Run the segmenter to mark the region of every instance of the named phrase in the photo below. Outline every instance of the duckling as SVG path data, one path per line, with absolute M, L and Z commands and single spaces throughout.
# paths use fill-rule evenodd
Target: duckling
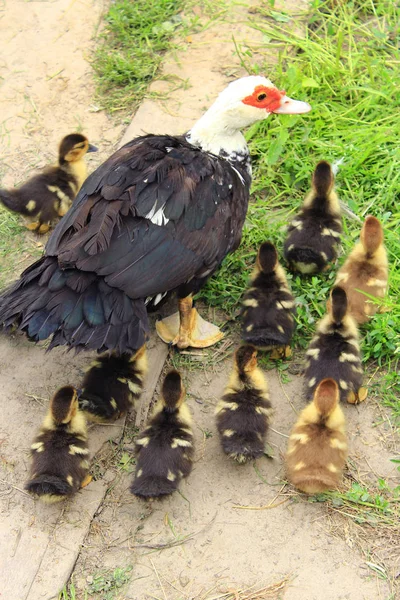
M 94 152 L 98 149 L 89 143 L 85 136 L 75 132 L 64 137 L 59 146 L 59 156 L 57 166 L 50 166 L 31 178 L 19 188 L 10 190 L 0 189 L 0 201 L 10 210 L 21 214 L 34 220 L 26 228 L 42 235 L 48 232 L 54 220 L 65 215 L 69 209 L 87 175 L 87 167 L 83 156 L 88 152 Z
M 308 359 L 305 374 L 307 389 L 307 399 L 311 399 L 319 382 L 328 376 L 332 378 L 338 383 L 340 390 L 340 399 L 355 405 L 365 400 L 367 393 L 366 388 L 361 387 L 363 376 L 358 330 L 355 320 L 349 312 L 346 291 L 342 288 L 337 286 L 332 289 L 330 299 L 327 304 L 328 313 L 317 323 L 316 332 L 306 353 Z
M 339 403 L 339 390 L 337 382 L 330 378 L 321 380 L 315 390 L 312 402 L 302 411 L 290 435 L 286 460 L 288 478 L 295 487 L 308 494 L 313 494 L 337 488 L 340 482 L 347 455 L 347 442 L 345 432 L 345 418 Z
M 82 383 L 82 388 L 79 398 L 79 406 L 88 420 L 95 422 L 102 422 L 117 419 L 131 408 L 142 392 L 145 377 L 147 373 L 147 357 L 145 344 L 133 355 L 123 354 L 119 356 L 114 354 L 101 356 L 91 364 Z
M 165 377 L 162 388 L 161 397 L 156 406 L 147 426 L 136 440 L 137 466 L 134 480 L 130 489 L 132 493 L 139 497 L 148 498 L 158 497 L 170 494 L 177 489 L 181 479 L 188 476 L 191 471 L 194 451 L 190 412 L 185 402 L 185 389 L 179 372 L 172 370 Z
M 337 194 L 334 190 L 334 176 L 330 164 L 325 161 L 321 161 L 317 165 L 313 174 L 311 191 L 307 194 L 300 211 L 289 225 L 287 238 L 284 244 L 284 256 L 290 268 L 303 274 L 310 274 L 326 270 L 337 255 L 337 248 L 342 230 L 342 220 L 340 206 Z
M 281 355 L 290 356 L 290 349 L 289 344 L 292 337 L 295 325 L 294 317 L 296 312 L 294 299 L 290 291 L 284 270 L 279 263 L 276 249 L 272 243 L 266 242 L 259 247 L 256 262 L 256 266 L 252 274 L 250 286 L 243 297 L 242 322 L 242 339 L 247 343 L 263 349 L 273 349 L 272 358 L 277 358 Z
M 383 298 L 387 290 L 388 278 L 388 261 L 387 254 L 384 244 L 384 237 L 382 225 L 376 217 L 369 215 L 366 219 L 361 229 L 360 242 L 355 245 L 344 264 L 339 270 L 335 283 L 346 289 L 349 305 L 349 311 L 359 325 L 368 321 L 379 309 L 379 305 L 363 293 L 379 298 Z
M 89 452 L 88 447 L 86 422 L 83 414 L 79 411 L 77 390 L 70 386 L 66 386 L 59 389 L 51 399 L 49 411 L 43 422 L 40 432 L 31 446 L 32 465 L 30 479 L 24 488 L 45 502 L 50 503 L 60 501 L 71 496 L 91 481 L 88 471 L 89 466 L 88 457 Z
M 224 452 L 231 458 L 242 464 L 260 457 L 264 452 L 265 438 L 272 411 L 269 395 L 267 382 L 261 370 L 257 365 L 257 349 L 251 345 L 242 345 L 235 353 L 233 370 L 223 396 L 217 405 L 215 414 L 221 442 Z

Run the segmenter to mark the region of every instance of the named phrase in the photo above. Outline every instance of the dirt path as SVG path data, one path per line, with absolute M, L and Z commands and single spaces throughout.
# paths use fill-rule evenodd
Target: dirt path
M 132 474 L 131 446 L 136 424 L 143 421 L 167 353 L 166 347 L 153 338 L 150 343 L 151 374 L 138 414 L 112 425 L 93 428 L 90 435 L 95 481 L 64 507 L 43 507 L 21 492 L 28 471 L 28 446 L 51 393 L 62 384 L 78 382 L 90 356 L 72 356 L 59 349 L 46 355 L 43 347 L 30 345 L 23 337 L 0 337 L 0 378 L 4 396 L 0 431 L 2 470 L 0 485 L 0 563 L 6 566 L 0 596 L 12 600 L 54 599 L 72 572 L 79 600 L 89 591 L 89 598 L 189 600 L 217 598 L 220 590 L 265 586 L 282 580 L 281 597 L 287 600 L 389 600 L 392 591 L 388 579 L 400 567 L 389 543 L 375 532 L 364 531 L 351 520 L 321 504 L 310 504 L 283 483 L 282 456 L 296 413 L 301 407 L 302 379 L 292 374 L 290 383 L 283 384 L 275 370 L 268 373 L 275 416 L 269 440 L 275 456 L 241 468 L 230 464 L 220 451 L 212 412 L 227 380 L 231 362 L 230 355 L 237 340 L 226 341 L 216 352 L 169 357 L 182 370 L 188 390 L 188 400 L 196 425 L 196 465 L 190 477 L 181 487 L 182 494 L 150 505 L 139 501 L 128 492 Z M 122 134 L 121 127 L 114 127 L 103 112 L 94 112 L 91 70 L 85 59 L 93 47 L 92 37 L 100 20 L 101 6 L 97 1 L 54 1 L 5 4 L 2 26 L 7 19 L 6 35 L 0 36 L 0 54 L 5 57 L 3 95 L 6 99 L 5 118 L 10 133 L 2 137 L 4 184 L 17 183 L 30 165 L 40 166 L 54 157 L 54 148 L 62 134 L 80 125 L 101 150 L 91 168 L 110 154 Z M 193 37 L 176 59 L 166 57 L 165 73 L 177 75 L 190 84 L 167 95 L 166 102 L 147 101 L 141 106 L 123 140 L 147 131 L 177 133 L 188 128 L 232 76 L 244 75 L 234 51 L 231 36 L 252 48 L 255 60 L 259 60 L 262 36 L 246 25 L 247 9 L 235 7 L 225 19 Z M 390 482 L 395 475 L 388 446 L 394 440 L 385 415 L 372 400 L 362 407 L 345 407 L 349 427 L 351 464 L 348 477 L 363 481 L 381 476 Z M 107 585 L 117 579 L 108 572 L 131 567 L 128 585 L 107 595 Z M 387 578 L 376 578 L 365 556 L 389 569 Z M 299 10 L 306 2 L 285 2 L 285 11 Z M 159 80 L 151 88 L 157 91 L 169 91 L 167 83 Z M 161 549 L 148 548 L 160 543 Z

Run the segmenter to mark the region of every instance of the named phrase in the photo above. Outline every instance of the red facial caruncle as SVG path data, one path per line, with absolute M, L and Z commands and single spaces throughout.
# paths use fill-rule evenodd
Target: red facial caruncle
M 253 93 L 242 100 L 243 103 L 257 108 L 264 109 L 268 112 L 272 112 L 280 107 L 282 98 L 287 94 L 284 90 L 280 91 L 274 87 L 268 87 L 260 85 L 255 88 Z

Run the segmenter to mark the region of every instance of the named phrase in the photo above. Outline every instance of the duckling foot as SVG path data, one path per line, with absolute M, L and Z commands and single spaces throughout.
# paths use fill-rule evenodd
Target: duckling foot
M 47 223 L 42 223 L 39 227 L 37 231 L 38 234 L 44 234 L 48 232 L 50 228 L 50 225 Z
M 40 223 L 38 222 L 33 222 L 25 225 L 26 229 L 27 229 L 31 231 L 37 231 L 40 226 Z
M 223 334 L 218 327 L 204 320 L 192 305 L 192 297 L 179 299 L 179 312 L 164 319 L 156 322 L 156 329 L 159 336 L 163 341 L 172 345 L 176 345 L 180 350 L 189 347 L 200 348 L 204 348 L 215 344 L 223 338 Z
M 92 477 L 89 473 L 83 480 L 80 487 L 83 488 L 87 486 L 92 480 Z
M 367 397 L 368 391 L 366 387 L 361 387 L 356 394 L 354 391 L 350 391 L 347 397 L 347 402 L 355 405 L 360 403 L 364 401 Z
M 286 358 L 290 358 L 292 355 L 292 351 L 290 347 L 291 346 L 285 345 L 287 346 L 283 346 L 275 347 L 272 351 L 270 355 L 270 359 L 275 360 L 283 359 Z

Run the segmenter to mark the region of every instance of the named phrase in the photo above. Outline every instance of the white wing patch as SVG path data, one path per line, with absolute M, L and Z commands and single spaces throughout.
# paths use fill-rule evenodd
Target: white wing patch
M 170 220 L 165 216 L 164 211 L 165 204 L 156 211 L 156 202 L 154 205 L 147 215 L 145 215 L 145 218 L 149 219 L 152 223 L 159 226 L 163 226 L 167 224 Z

